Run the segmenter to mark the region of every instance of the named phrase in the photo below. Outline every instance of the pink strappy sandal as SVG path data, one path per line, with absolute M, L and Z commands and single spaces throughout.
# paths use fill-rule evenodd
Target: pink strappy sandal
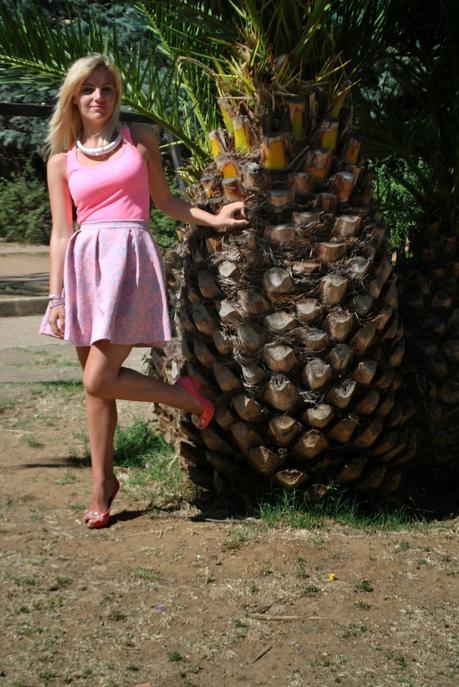
M 113 502 L 120 488 L 120 483 L 115 477 L 115 484 L 113 492 L 111 496 L 108 501 L 108 510 L 104 512 L 92 511 L 87 511 L 84 515 L 84 522 L 87 524 L 88 528 L 94 529 L 106 527 L 108 525 L 110 516 L 110 510 Z
M 93 529 L 103 528 L 107 526 L 109 522 L 110 516 L 110 510 L 104 511 L 106 512 L 88 511 L 85 515 L 85 521 L 88 528 Z
M 182 388 L 199 401 L 203 407 L 202 413 L 199 417 L 193 415 L 192 418 L 193 424 L 199 429 L 205 429 L 211 421 L 215 412 L 215 407 L 212 401 L 203 396 L 200 392 L 200 386 L 198 382 L 191 377 L 187 376 L 181 376 L 175 384 Z

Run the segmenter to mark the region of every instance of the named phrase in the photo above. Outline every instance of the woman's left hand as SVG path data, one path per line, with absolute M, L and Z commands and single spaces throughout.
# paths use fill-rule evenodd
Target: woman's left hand
M 241 201 L 236 201 L 223 206 L 219 213 L 215 217 L 215 228 L 220 229 L 241 229 L 248 226 L 249 223 L 246 217 L 244 203 Z

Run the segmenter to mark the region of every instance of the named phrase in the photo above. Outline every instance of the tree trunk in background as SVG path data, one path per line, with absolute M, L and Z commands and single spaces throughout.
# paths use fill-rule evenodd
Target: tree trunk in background
M 400 273 L 401 277 L 401 306 L 407 330 L 407 354 L 405 362 L 409 375 L 413 396 L 416 400 L 417 420 L 419 435 L 419 456 L 413 476 L 419 484 L 428 487 L 457 488 L 459 473 L 459 259 L 457 237 L 445 235 L 438 223 L 417 228 L 410 250 L 416 255 L 412 260 L 402 260 Z

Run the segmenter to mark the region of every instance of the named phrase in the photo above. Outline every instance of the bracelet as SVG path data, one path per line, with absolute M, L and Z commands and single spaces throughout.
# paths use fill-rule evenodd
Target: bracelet
M 63 305 L 65 305 L 65 302 L 63 298 L 57 299 L 57 298 L 49 301 L 48 305 L 49 309 Z
M 48 296 L 48 300 L 60 299 L 63 298 L 62 294 L 49 294 Z

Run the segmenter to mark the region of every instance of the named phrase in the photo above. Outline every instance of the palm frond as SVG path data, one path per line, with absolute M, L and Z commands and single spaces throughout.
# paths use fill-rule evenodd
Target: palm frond
M 95 15 L 89 15 L 89 19 L 84 22 L 76 16 L 58 22 L 51 26 L 45 13 L 36 8 L 33 13 L 25 11 L 19 7 L 10 12 L 0 5 L 0 73 L 3 83 L 31 82 L 57 86 L 62 79 L 72 61 L 91 52 L 99 52 L 110 55 L 121 71 L 125 88 L 123 102 L 133 111 L 145 116 L 166 129 L 200 159 L 205 159 L 208 150 L 196 140 L 196 116 L 195 105 L 189 99 L 183 85 L 177 59 L 164 51 L 164 47 L 153 41 L 147 46 L 142 43 L 133 45 L 129 53 L 121 52 L 115 23 L 110 31 L 103 30 Z

